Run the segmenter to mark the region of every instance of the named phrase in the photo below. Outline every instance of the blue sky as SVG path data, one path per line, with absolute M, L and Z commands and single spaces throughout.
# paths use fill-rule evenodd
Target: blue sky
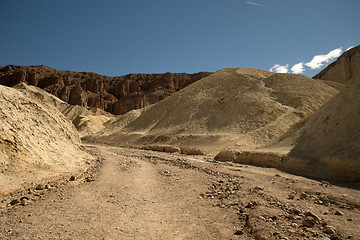
M 0 67 L 11 64 L 20 65 L 45 65 L 61 70 L 88 71 L 110 76 L 124 75 L 130 73 L 145 73 L 214 71 L 228 67 L 249 67 L 267 70 L 292 72 L 291 69 L 309 76 L 313 76 L 348 48 L 360 44 L 360 31 L 358 31 L 360 20 L 360 0 L 354 0 L 180 0 L 50 0 L 2 0 L 0 19 L 2 24 L 0 42 Z

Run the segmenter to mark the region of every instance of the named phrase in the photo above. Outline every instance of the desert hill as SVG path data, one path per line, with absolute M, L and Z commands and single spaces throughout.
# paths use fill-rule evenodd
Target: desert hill
M 41 103 L 49 105 L 59 110 L 67 119 L 71 121 L 79 132 L 80 136 L 81 137 L 98 132 L 104 128 L 113 121 L 115 120 L 115 116 L 113 114 L 109 113 L 97 108 L 88 108 L 77 105 L 71 105 L 37 87 L 33 86 L 26 85 L 25 83 L 20 83 L 14 86 L 14 88 L 17 89 L 30 98 L 34 98 L 41 102 Z
M 360 180 L 360 126 L 358 120 L 360 117 L 360 72 L 344 87 L 346 88 L 328 102 L 322 107 L 307 118 L 291 127 L 283 137 L 279 138 L 280 142 L 275 142 L 265 147 L 248 151 L 242 151 L 238 149 L 228 149 L 220 152 L 216 157 L 217 160 L 230 161 L 260 166 L 275 167 L 285 171 L 298 174 L 322 179 L 337 180 L 348 182 L 355 182 Z
M 76 72 L 56 70 L 45 66 L 20 66 L 8 65 L 10 66 L 0 67 L 0 84 L 11 87 L 23 82 L 43 89 L 49 93 L 72 105 L 77 105 L 85 107 L 98 108 L 114 114 L 123 114 L 131 110 L 145 107 L 155 103 L 196 81 L 212 73 L 202 72 L 192 74 L 180 73 L 148 74 L 129 74 L 125 76 L 113 77 L 109 77 L 87 72 Z
M 1 193 L 5 193 L 19 188 L 22 184 L 41 181 L 41 180 L 67 173 L 72 173 L 83 169 L 88 165 L 84 162 L 93 158 L 83 151 L 80 142 L 79 134 L 73 125 L 55 108 L 47 104 L 43 104 L 35 98 L 30 97 L 19 90 L 3 86 L 0 86 L 0 102 L 1 108 L 0 115 L 1 119 L 0 124 L 0 185 Z
M 340 83 L 345 84 L 355 76 L 360 70 L 360 45 L 350 49 L 342 54 L 337 60 L 326 67 L 326 68 L 312 78 L 318 79 L 328 80 Z
M 158 144 L 169 144 L 175 146 L 195 147 L 211 152 L 218 151 L 225 147 L 233 145 L 247 149 L 265 145 L 275 140 L 287 131 L 290 127 L 315 111 L 337 94 L 338 90 L 321 81 L 315 80 L 304 76 L 291 74 L 277 74 L 262 70 L 243 68 L 237 69 L 224 69 L 194 83 L 160 102 L 149 107 L 140 112 L 130 112 L 131 116 L 126 114 L 113 123 L 97 134 L 86 138 L 86 141 L 90 141 L 109 144 L 128 144 L 135 145 Z
M 360 126 L 359 122 L 360 116 L 360 71 L 347 85 L 345 89 L 332 99 L 308 119 L 297 135 L 295 146 L 290 151 L 289 156 L 294 156 L 314 160 L 322 169 L 327 175 L 356 180 L 360 180 Z

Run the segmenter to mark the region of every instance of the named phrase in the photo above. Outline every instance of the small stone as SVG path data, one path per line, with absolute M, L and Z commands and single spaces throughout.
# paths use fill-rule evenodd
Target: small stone
M 300 199 L 306 199 L 307 198 L 307 194 L 303 192 L 300 194 Z
M 295 194 L 291 193 L 288 195 L 288 199 L 295 199 Z
M 234 232 L 234 235 L 242 235 L 243 233 L 243 231 L 242 230 L 238 230 Z
M 302 224 L 303 226 L 308 227 L 313 227 L 315 225 L 316 221 L 313 217 L 309 216 L 307 216 L 303 219 Z
M 292 209 L 292 212 L 297 215 L 300 215 L 302 211 L 298 209 L 294 209 L 296 208 Z
M 331 239 L 326 236 L 322 236 L 324 235 L 320 236 L 317 240 L 329 240 Z
M 88 182 L 96 181 L 95 180 L 93 177 L 89 176 L 90 177 L 86 177 L 85 181 Z
M 275 177 L 280 177 L 280 175 L 279 174 L 275 174 Z
M 352 218 L 348 218 L 347 221 L 353 221 L 353 219 Z
M 38 190 L 44 190 L 45 189 L 45 185 L 44 184 L 41 184 L 37 185 L 35 189 Z
M 76 177 L 75 176 L 71 176 L 70 179 L 70 181 L 75 181 L 76 179 Z
M 21 202 L 20 201 L 19 199 L 13 199 L 10 203 L 10 205 L 15 205 Z
M 257 186 L 253 189 L 256 190 L 264 190 L 264 188 L 260 186 Z
M 28 204 L 29 203 L 29 199 L 25 198 L 21 199 L 21 205 L 24 206 Z
M 298 232 L 294 229 L 287 229 L 288 232 L 293 234 L 294 233 Z
M 331 234 L 336 234 L 336 229 L 334 227 L 327 225 L 324 227 L 324 232 L 330 235 Z
M 338 210 L 335 212 L 335 215 L 343 215 L 343 212 L 342 212 Z
M 317 221 L 321 221 L 321 218 L 319 217 L 315 214 L 310 211 L 306 211 L 308 212 L 305 212 L 305 216 L 309 216 L 313 218 Z
M 235 201 L 231 201 L 225 204 L 227 206 L 231 206 L 240 204 L 239 203 L 239 201 L 237 200 L 233 200 Z

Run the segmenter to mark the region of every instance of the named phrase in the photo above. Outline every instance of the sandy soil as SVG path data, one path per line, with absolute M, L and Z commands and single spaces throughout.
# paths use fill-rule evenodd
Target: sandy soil
M 211 156 L 189 156 L 123 148 L 90 145 L 86 148 L 101 159 L 101 166 L 95 171 L 61 183 L 49 183 L 49 189 L 39 190 L 32 189 L 1 200 L 0 207 L 0 239 L 324 239 L 360 239 L 360 191 L 352 188 L 335 186 L 325 182 L 320 182 L 281 172 L 275 169 L 254 167 L 240 164 L 215 162 Z M 22 198 L 23 204 L 9 204 L 13 200 Z

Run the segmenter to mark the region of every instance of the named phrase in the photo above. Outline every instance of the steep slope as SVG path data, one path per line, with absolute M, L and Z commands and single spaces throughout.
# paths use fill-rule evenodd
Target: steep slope
M 71 121 L 79 132 L 80 136 L 81 137 L 98 132 L 104 128 L 113 121 L 115 120 L 115 116 L 109 113 L 97 108 L 87 108 L 76 105 L 71 105 L 54 96 L 39 88 L 34 86 L 29 86 L 24 83 L 20 83 L 14 86 L 14 88 L 17 89 L 27 96 L 27 97 L 36 99 L 42 103 L 47 104 L 58 109 L 63 115 Z
M 296 144 L 289 154 L 291 156 L 301 157 L 311 159 L 321 167 L 324 174 L 341 178 L 346 178 L 354 180 L 360 180 L 360 126 L 359 122 L 360 116 L 360 72 L 348 83 L 345 89 L 310 117 L 298 134 L 300 137 L 296 139 Z
M 360 70 L 360 44 L 359 46 L 352 48 L 344 53 L 334 62 L 328 66 L 323 70 L 315 76 L 313 78 L 317 79 L 328 80 L 340 83 L 345 84 L 357 74 Z
M 4 67 L 0 67 L 0 84 L 7 86 L 13 86 L 21 82 L 41 88 L 70 104 L 101 109 L 114 114 L 123 114 L 131 110 L 145 107 L 155 103 L 163 99 L 177 91 L 202 78 L 207 76 L 211 73 L 203 72 L 191 74 L 181 73 L 147 74 L 130 74 L 125 76 L 113 77 L 102 76 L 94 73 L 63 71 L 57 70 L 44 66 L 18 66 L 11 65 Z
M 231 161 L 260 166 L 275 167 L 285 171 L 302 175 L 323 179 L 341 181 L 349 183 L 360 181 L 360 126 L 359 122 L 360 114 L 360 72 L 350 81 L 342 91 L 317 111 L 302 121 L 292 127 L 279 141 L 259 149 L 247 151 L 242 151 L 238 149 L 228 150 L 221 151 L 215 158 L 224 161 Z
M 137 118 L 124 127 L 117 129 L 110 126 L 87 140 L 103 142 L 110 144 L 129 143 L 138 145 L 150 143 L 155 144 L 168 144 L 180 146 L 198 146 L 211 152 L 233 144 L 241 145 L 245 148 L 252 148 L 264 145 L 276 139 L 289 129 L 292 125 L 313 112 L 335 95 L 339 91 L 322 82 L 298 75 L 290 74 L 277 74 L 262 70 L 241 68 L 239 69 L 223 69 L 201 80 L 174 94 L 162 101 L 145 109 Z
M 86 166 L 85 161 L 92 158 L 82 150 L 78 133 L 72 124 L 57 110 L 49 105 L 45 105 L 35 99 L 30 98 L 20 91 L 12 88 L 0 86 L 0 119 L 0 188 L 2 193 L 14 190 L 26 182 L 39 181 L 46 178 L 57 176 L 66 173 L 77 172 Z

